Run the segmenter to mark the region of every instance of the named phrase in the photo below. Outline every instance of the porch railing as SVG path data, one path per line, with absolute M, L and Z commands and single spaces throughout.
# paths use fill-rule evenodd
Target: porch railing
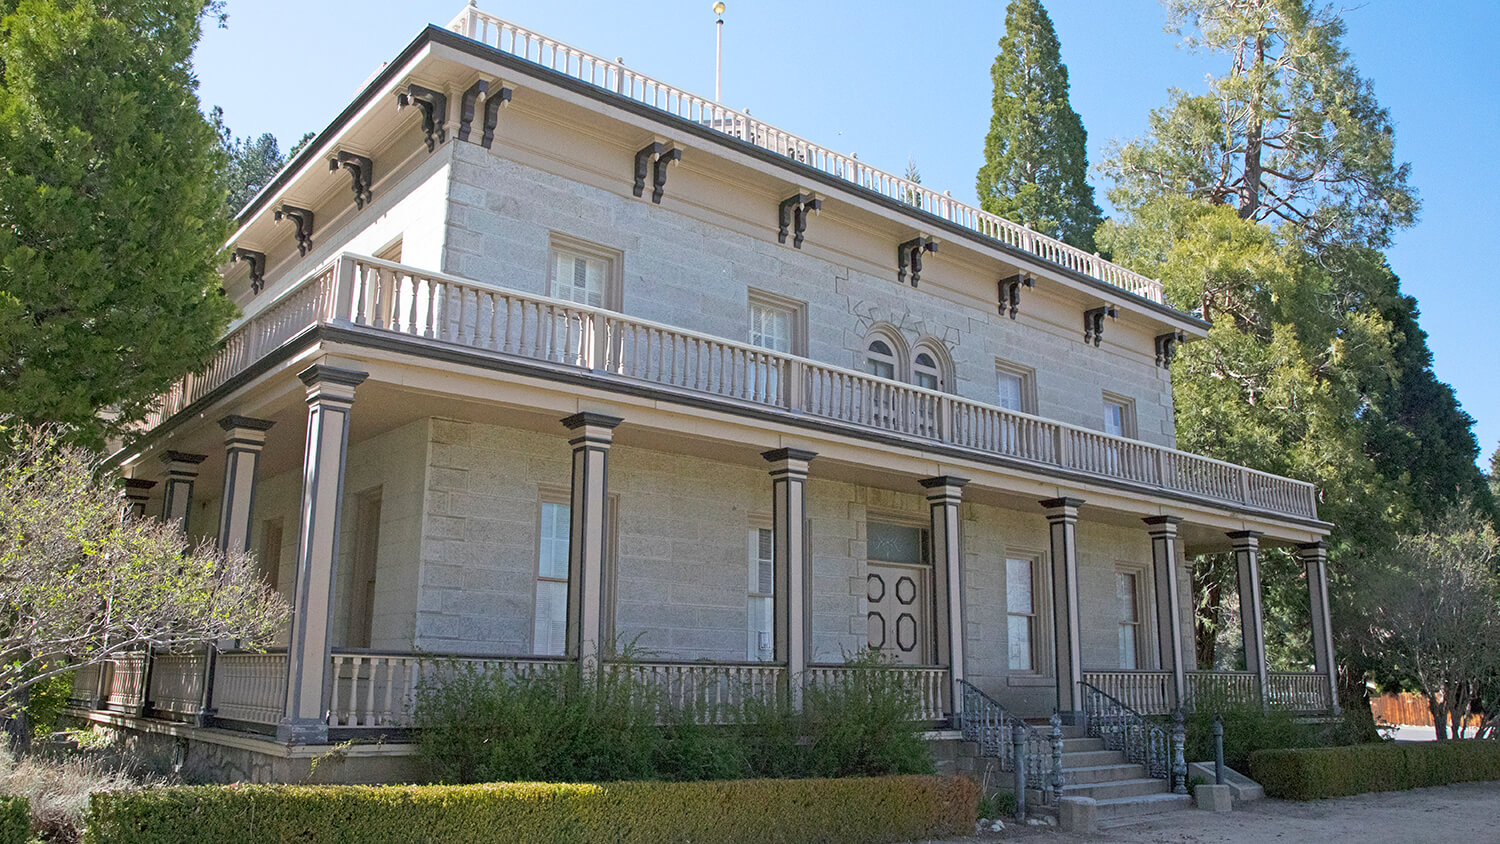
M 96 701 L 99 690 L 99 684 L 104 677 L 104 673 L 107 669 L 106 664 L 94 663 L 79 668 L 74 671 L 69 699 L 70 703 L 77 706 L 92 707 Z
M 854 672 L 891 671 L 901 684 L 911 692 L 916 702 L 916 709 L 912 716 L 915 721 L 937 721 L 943 719 L 951 709 L 948 705 L 949 670 L 941 667 L 920 667 L 872 668 L 837 665 L 814 665 L 807 668 L 805 683 L 810 687 L 847 682 L 855 677 Z
M 230 652 L 219 653 L 215 669 L 213 701 L 217 719 L 275 726 L 281 719 L 286 701 L 287 659 L 285 652 Z
M 507 355 L 713 397 L 736 404 L 809 416 L 1076 472 L 1302 518 L 1316 518 L 1315 489 L 1310 484 L 1187 453 L 1019 413 L 908 384 L 594 308 L 360 256 L 342 254 L 229 333 L 223 349 L 204 372 L 184 378 L 162 397 L 151 426 L 202 398 L 275 347 L 317 323 L 341 323 Z
M 1195 671 L 1186 673 L 1188 708 L 1194 710 L 1206 708 L 1212 709 L 1224 706 L 1257 702 L 1261 700 L 1258 675 L 1254 672 L 1240 671 Z
M 1328 675 L 1308 672 L 1271 672 L 1268 677 L 1268 698 L 1271 705 L 1304 712 L 1326 712 L 1332 709 Z
M 851 155 L 841 154 L 713 101 L 672 86 L 624 66 L 522 28 L 470 5 L 451 22 L 449 28 L 476 41 L 565 75 L 794 160 L 860 188 L 897 201 L 1001 243 L 1160 304 L 1163 300 L 1161 283 L 1014 222 L 969 205 L 919 183 L 870 166 Z
M 549 658 L 441 656 L 342 650 L 332 653 L 332 694 L 329 712 L 329 727 L 411 727 L 416 694 L 421 682 L 437 679 L 442 671 L 473 670 L 484 674 L 525 675 L 562 665 L 566 660 Z
M 132 652 L 111 658 L 108 663 L 106 673 L 107 685 L 104 700 L 106 708 L 120 712 L 137 712 L 144 703 L 145 681 L 147 658 L 145 652 Z
M 202 652 L 192 653 L 157 653 L 152 655 L 151 662 L 148 700 L 153 711 L 179 716 L 191 716 L 197 713 L 201 707 L 205 664 L 205 656 Z
M 661 662 L 608 663 L 605 670 L 648 684 L 660 693 L 662 706 L 669 711 L 690 711 L 696 722 L 706 724 L 731 724 L 740 720 L 746 706 L 750 701 L 772 702 L 781 692 L 787 674 L 784 666 L 758 663 L 724 664 Z
M 1082 673 L 1084 681 L 1108 695 L 1123 702 L 1136 711 L 1144 715 L 1167 715 L 1173 711 L 1173 674 L 1169 671 L 1122 671 L 1091 671 Z

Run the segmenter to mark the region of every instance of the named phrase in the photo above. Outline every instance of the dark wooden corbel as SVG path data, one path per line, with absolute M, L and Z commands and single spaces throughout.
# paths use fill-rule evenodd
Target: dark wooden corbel
M 249 268 L 250 287 L 252 294 L 257 294 L 264 289 L 264 273 L 266 265 L 266 259 L 264 253 L 240 247 L 236 247 L 231 256 L 231 263 L 244 260 Z
M 459 129 L 457 135 L 458 141 L 470 141 L 473 120 L 481 100 L 484 104 L 482 123 L 482 133 L 479 143 L 483 148 L 489 149 L 493 141 L 494 131 L 498 123 L 500 108 L 509 104 L 514 93 L 511 88 L 502 86 L 492 94 L 488 80 L 479 80 L 466 90 L 461 101 Z
M 821 211 L 822 201 L 810 193 L 798 193 L 780 202 L 778 217 L 778 242 L 785 244 L 789 233 L 793 235 L 793 247 L 800 249 L 804 241 L 808 214 L 810 212 L 817 213 Z
M 1030 275 L 1019 273 L 998 282 L 998 309 L 1000 315 L 1008 315 L 1011 320 L 1016 319 L 1019 308 L 1021 287 L 1034 288 L 1034 280 Z
M 397 93 L 398 110 L 414 104 L 422 113 L 422 127 L 429 152 L 433 152 L 438 144 L 446 142 L 446 117 L 447 103 L 445 94 L 413 83 L 408 85 L 406 89 Z
M 488 91 L 489 81 L 481 79 L 477 81 L 462 94 L 459 115 L 459 128 L 457 134 L 457 140 L 465 142 L 469 141 L 472 123 L 479 101 L 484 98 Z
M 681 160 L 682 156 L 682 150 L 672 147 L 657 156 L 653 168 L 653 188 L 651 201 L 659 205 L 664 195 L 669 166 Z
M 351 176 L 355 203 L 358 209 L 362 209 L 367 201 L 372 198 L 373 164 L 370 158 L 340 149 L 329 160 L 330 171 L 347 170 Z
M 284 204 L 274 212 L 274 220 L 279 223 L 284 217 L 292 220 L 296 226 L 295 235 L 300 255 L 305 256 L 313 246 L 314 215 L 311 210 L 294 206 L 288 204 Z
M 501 86 L 499 91 L 485 98 L 485 105 L 483 130 L 479 144 L 486 149 L 490 149 L 494 138 L 494 133 L 498 123 L 500 109 L 508 106 L 514 94 L 512 88 Z
M 634 171 L 633 194 L 637 197 L 643 197 L 646 182 L 650 169 L 650 164 L 660 155 L 670 148 L 669 144 L 662 142 L 654 142 L 639 150 L 634 159 Z
M 1185 342 L 1185 334 L 1180 331 L 1173 331 L 1155 336 L 1156 366 L 1161 367 L 1169 367 L 1176 353 L 1178 346 Z
M 1109 305 L 1104 305 L 1084 311 L 1084 339 L 1086 344 L 1091 343 L 1096 347 L 1101 345 L 1105 318 L 1115 319 L 1117 315 L 1116 307 Z
M 937 253 L 937 244 L 934 238 L 926 236 L 919 236 L 901 244 L 898 248 L 897 262 L 898 270 L 898 282 L 906 281 L 909 271 L 911 287 L 917 287 L 922 270 L 922 256 L 924 252 Z

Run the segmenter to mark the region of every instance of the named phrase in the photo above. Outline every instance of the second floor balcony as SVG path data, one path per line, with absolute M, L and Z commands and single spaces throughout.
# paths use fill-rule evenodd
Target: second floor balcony
M 861 372 L 595 308 L 345 252 L 335 256 L 270 303 L 234 324 L 208 368 L 179 380 L 144 424 L 148 432 L 200 403 L 284 347 L 317 330 L 350 332 L 376 343 L 400 343 L 403 350 L 440 357 L 455 350 L 532 364 L 559 379 L 586 379 L 590 385 L 632 394 L 647 389 L 668 399 L 747 416 L 769 414 L 781 420 L 917 448 L 957 450 L 965 456 L 998 462 L 1020 471 L 1113 484 L 1136 491 L 1306 522 L 1317 521 L 1316 492 L 1311 484 L 1172 449 L 1074 426 Z

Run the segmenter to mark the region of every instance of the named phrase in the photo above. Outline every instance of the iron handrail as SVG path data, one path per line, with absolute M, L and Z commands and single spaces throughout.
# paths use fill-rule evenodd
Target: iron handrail
M 957 681 L 962 691 L 963 705 L 959 714 L 959 727 L 964 740 L 976 742 L 981 756 L 998 759 L 1002 771 L 1013 771 L 1015 766 L 1015 751 L 1012 738 L 1014 727 L 1021 727 L 1026 737 L 1024 760 L 1027 781 L 1036 784 L 1042 793 L 1044 805 L 1054 804 L 1064 784 L 1064 777 L 1061 765 L 1061 723 L 1054 714 L 1052 734 L 1047 736 L 1020 718 L 1013 715 L 998 701 L 966 680 L 961 679 Z
M 1149 777 L 1168 780 L 1173 793 L 1186 794 L 1185 733 L 1182 709 L 1175 710 L 1170 727 L 1146 717 L 1112 695 L 1085 681 L 1079 681 L 1087 735 L 1102 739 L 1106 749 L 1123 752 L 1128 760 L 1141 765 Z

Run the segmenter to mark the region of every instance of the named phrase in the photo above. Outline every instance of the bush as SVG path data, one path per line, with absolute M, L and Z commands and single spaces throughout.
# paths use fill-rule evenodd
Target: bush
M 805 711 L 803 732 L 809 740 L 808 771 L 817 776 L 861 776 L 930 773 L 934 768 L 930 747 L 911 721 L 911 713 L 917 710 L 918 699 L 914 690 L 905 684 L 901 675 L 875 651 L 866 651 L 847 660 L 843 682 L 807 688 L 804 698 Z
M 1224 751 L 1226 766 L 1242 772 L 1247 771 L 1251 755 L 1257 750 L 1270 749 L 1322 747 L 1333 742 L 1323 726 L 1300 718 L 1294 712 L 1278 707 L 1263 708 L 1259 703 L 1234 703 L 1220 706 L 1200 706 L 1198 710 L 1186 717 L 1185 753 L 1189 761 L 1213 760 L 1215 756 L 1212 729 L 1215 716 L 1221 714 L 1224 724 Z
M 30 813 L 29 825 L 36 830 L 44 841 L 64 844 L 81 840 L 91 793 L 133 788 L 143 784 L 156 784 L 160 779 L 127 771 L 124 760 L 104 754 L 70 755 L 44 749 L 26 755 L 15 755 L 0 743 L 0 794 L 12 795 L 26 804 Z M 0 833 L 0 844 L 8 844 L 9 839 Z
M 0 795 L 0 844 L 26 844 L 31 838 L 31 818 L 29 802 L 26 798 Z
M 1263 785 L 1268 796 L 1299 800 L 1309 800 L 1371 792 L 1402 790 L 1469 781 L 1500 780 L 1500 741 L 1456 740 L 1436 743 L 1386 743 L 1310 749 L 1263 750 L 1252 753 L 1250 768 L 1252 777 Z
M 962 778 L 910 776 L 827 780 L 745 780 L 695 783 L 507 784 L 469 786 L 246 786 L 169 788 L 96 795 L 88 840 L 94 844 L 240 844 L 245 841 L 352 842 L 592 842 L 693 842 L 697 844 L 748 842 L 889 842 L 964 834 L 972 831 L 978 797 L 976 785 Z

